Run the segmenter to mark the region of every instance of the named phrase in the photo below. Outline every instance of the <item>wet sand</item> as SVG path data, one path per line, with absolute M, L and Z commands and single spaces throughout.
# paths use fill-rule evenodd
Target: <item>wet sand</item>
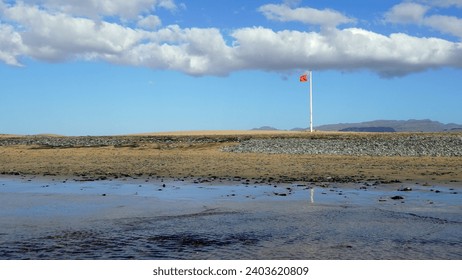
M 461 205 L 462 192 L 460 188 L 441 186 L 404 185 L 399 184 L 387 185 L 344 184 L 338 183 L 324 184 L 306 183 L 253 185 L 245 182 L 196 183 L 192 181 L 162 180 L 64 181 L 29 178 L 0 177 L 0 209 L 3 214 L 0 218 L 0 259 L 458 259 L 462 258 L 460 234 L 462 230 Z

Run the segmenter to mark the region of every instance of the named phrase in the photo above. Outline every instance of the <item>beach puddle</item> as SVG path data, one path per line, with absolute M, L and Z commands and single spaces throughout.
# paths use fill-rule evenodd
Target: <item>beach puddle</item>
M 302 183 L 264 185 L 245 182 L 206 183 L 198 184 L 178 180 L 102 181 L 79 182 L 68 180 L 58 181 L 38 179 L 0 178 L 0 259 L 458 259 L 462 258 L 462 220 L 461 191 L 459 187 L 409 185 L 323 184 Z

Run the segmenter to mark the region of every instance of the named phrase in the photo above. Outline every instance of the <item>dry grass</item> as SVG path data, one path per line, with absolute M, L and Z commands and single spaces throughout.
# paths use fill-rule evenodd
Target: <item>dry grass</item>
M 374 180 L 391 181 L 395 180 L 435 183 L 462 183 L 462 157 L 387 157 L 312 155 L 294 155 L 244 154 L 221 152 L 220 147 L 237 144 L 229 139 L 229 142 L 204 144 L 205 143 L 172 145 L 141 143 L 136 147 L 97 147 L 87 148 L 41 149 L 31 146 L 10 146 L 0 147 L 0 173 L 9 174 L 13 173 L 45 175 L 50 174 L 66 177 L 82 176 L 91 177 L 105 176 L 110 177 L 130 176 L 199 177 L 236 177 L 261 179 L 273 178 L 277 180 L 312 181 L 333 179 L 337 180 L 356 181 Z M 399 134 L 328 133 L 282 132 L 267 132 L 257 131 L 247 132 L 223 131 L 221 132 L 193 132 L 152 134 L 158 136 L 183 137 L 187 136 L 210 137 L 242 136 L 249 137 L 340 137 L 395 137 Z

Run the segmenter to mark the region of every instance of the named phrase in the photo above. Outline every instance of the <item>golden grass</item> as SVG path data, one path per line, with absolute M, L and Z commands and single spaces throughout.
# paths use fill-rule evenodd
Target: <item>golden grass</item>
M 51 174 L 70 177 L 77 176 L 86 176 L 90 177 L 127 175 L 135 177 L 144 176 L 183 177 L 224 177 L 231 178 L 236 176 L 249 179 L 273 178 L 281 180 L 306 181 L 325 180 L 332 178 L 339 180 L 360 181 L 368 180 L 426 182 L 430 184 L 443 183 L 456 184 L 462 182 L 462 157 L 380 157 L 358 156 L 308 155 L 292 155 L 284 154 L 276 155 L 249 153 L 245 154 L 222 152 L 220 147 L 237 144 L 224 136 L 242 135 L 248 137 L 396 137 L 400 134 L 329 133 L 319 132 L 314 133 L 300 132 L 224 131 L 204 131 L 199 132 L 186 132 L 143 134 L 144 135 L 183 137 L 189 136 L 200 137 L 222 137 L 227 141 L 220 143 L 182 143 L 173 145 L 150 143 L 142 143 L 135 147 L 100 147 L 40 149 L 32 146 L 8 146 L 0 147 L 0 173 L 9 174 L 16 172 L 23 174 Z

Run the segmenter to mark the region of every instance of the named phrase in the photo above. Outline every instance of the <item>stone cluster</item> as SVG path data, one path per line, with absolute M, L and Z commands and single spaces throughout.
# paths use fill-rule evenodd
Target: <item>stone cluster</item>
M 222 142 L 228 142 L 239 141 L 238 139 L 232 138 L 196 137 L 187 137 L 151 136 L 84 136 L 66 137 L 44 136 L 24 136 L 20 137 L 8 137 L 0 138 L 0 146 L 26 145 L 29 146 L 38 146 L 42 148 L 69 148 L 92 147 L 104 147 L 108 146 L 123 147 L 137 147 L 142 144 L 161 144 L 165 145 L 186 144 L 204 144 Z
M 426 134 L 424 135 L 408 135 L 410 136 L 399 135 L 392 137 L 364 137 L 312 138 L 284 138 L 262 139 L 252 139 L 244 141 L 237 145 L 223 148 L 225 152 L 250 153 L 283 154 L 335 155 L 360 156 L 408 156 L 412 157 L 429 156 L 454 157 L 462 156 L 462 137 L 448 134 L 447 136 Z
M 173 148 L 178 146 L 217 143 L 239 143 L 235 145 L 231 145 L 221 148 L 224 152 L 247 153 L 286 154 L 333 155 L 360 156 L 408 156 L 412 157 L 427 156 L 456 157 L 462 156 L 462 134 L 449 134 L 392 134 L 358 135 L 354 136 L 347 134 L 343 135 L 317 136 L 306 135 L 302 137 L 250 137 L 228 136 L 184 136 L 180 137 L 160 136 L 90 136 L 68 137 L 42 136 L 0 137 L 0 146 L 22 145 L 35 146 L 41 148 L 68 148 L 113 146 L 118 147 L 138 147 L 143 144 L 158 144 L 160 148 Z

